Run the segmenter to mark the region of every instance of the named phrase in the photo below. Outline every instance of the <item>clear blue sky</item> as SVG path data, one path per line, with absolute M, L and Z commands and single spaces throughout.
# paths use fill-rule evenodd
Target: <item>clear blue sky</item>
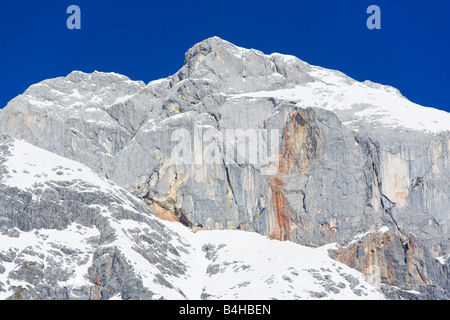
M 61 0 L 21 1 L 3 0 L 0 4 L 0 71 L 1 79 L 0 103 L 1 107 L 32 84 L 48 78 L 67 75 L 71 70 L 116 72 L 126 75 L 132 79 L 146 82 L 173 74 L 182 66 L 185 52 L 194 44 L 211 36 L 218 36 L 239 46 L 258 49 L 266 53 L 276 52 L 294 55 L 312 64 L 339 70 L 360 81 L 367 79 L 396 87 L 413 102 L 450 111 L 450 1 L 399 0 L 283 1 L 256 1 L 234 0 L 218 1 L 108 0 Z M 70 30 L 66 28 L 67 8 L 71 3 L 81 7 L 81 30 Z M 366 8 L 374 3 L 381 8 L 381 30 L 368 30 Z

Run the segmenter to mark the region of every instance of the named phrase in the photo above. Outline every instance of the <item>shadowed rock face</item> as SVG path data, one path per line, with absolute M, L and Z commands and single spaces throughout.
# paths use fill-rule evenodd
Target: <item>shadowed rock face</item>
M 215 229 L 242 229 L 315 247 L 334 242 L 340 245 L 333 254 L 336 259 L 370 276 L 370 266 L 378 267 L 384 292 L 392 298 L 448 298 L 450 178 L 450 133 L 441 129 L 423 131 L 420 122 L 402 122 L 394 117 L 396 108 L 406 106 L 411 113 L 422 112 L 422 107 L 412 104 L 392 88 L 367 82 L 360 83 L 338 72 L 312 66 L 294 57 L 277 54 L 266 55 L 256 50 L 246 50 L 215 37 L 197 44 L 186 53 L 184 66 L 173 76 L 146 85 L 116 74 L 74 72 L 66 77 L 47 80 L 33 86 L 10 102 L 0 113 L 0 130 L 52 152 L 85 164 L 142 199 L 158 215 L 196 228 Z M 249 130 L 279 131 L 278 159 L 269 175 L 264 164 L 227 161 L 227 144 L 221 143 L 228 130 Z M 191 134 L 191 163 L 175 163 L 172 152 L 179 142 L 174 140 L 174 132 L 182 128 Z M 216 161 L 212 164 L 205 163 L 206 150 L 213 150 Z M 439 124 L 450 117 L 443 113 L 435 122 Z M 392 106 L 392 118 L 383 110 Z

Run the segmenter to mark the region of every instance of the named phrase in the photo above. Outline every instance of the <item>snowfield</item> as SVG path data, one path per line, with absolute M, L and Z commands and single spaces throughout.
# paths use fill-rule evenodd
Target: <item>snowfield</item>
M 233 95 L 233 98 L 273 98 L 292 102 L 301 107 L 317 107 L 337 113 L 343 124 L 357 131 L 360 124 L 371 124 L 376 126 L 414 130 L 436 133 L 449 130 L 450 113 L 440 110 L 419 105 L 408 100 L 396 89 L 392 87 L 375 83 L 370 81 L 358 82 L 339 72 L 312 65 L 312 70 L 309 74 L 315 81 L 291 88 L 269 91 L 260 91 Z

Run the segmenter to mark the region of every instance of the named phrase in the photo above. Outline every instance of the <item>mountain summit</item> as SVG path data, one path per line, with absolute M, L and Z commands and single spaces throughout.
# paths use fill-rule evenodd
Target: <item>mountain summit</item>
M 224 291 L 206 283 L 206 274 L 221 283 L 242 278 L 230 271 L 230 259 L 242 260 L 266 241 L 282 246 L 292 254 L 279 272 L 292 280 L 285 270 L 306 267 L 289 263 L 304 261 L 308 247 L 324 254 L 324 265 L 350 266 L 352 278 L 362 274 L 373 280 L 380 291 L 355 291 L 357 281 L 344 282 L 335 274 L 333 289 L 355 296 L 418 299 L 448 299 L 450 176 L 450 113 L 416 105 L 394 88 L 366 81 L 361 83 L 340 72 L 311 65 L 295 57 L 276 53 L 268 55 L 257 50 L 241 48 L 214 36 L 195 45 L 186 53 L 184 65 L 172 76 L 145 84 L 114 73 L 74 71 L 65 77 L 45 80 L 30 87 L 0 111 L 0 132 L 5 132 L 0 157 L 0 191 L 3 210 L 0 220 L 3 240 L 0 253 L 0 293 L 4 289 L 4 297 L 12 297 L 6 282 L 34 278 L 42 268 L 16 269 L 27 260 L 17 252 L 27 252 L 20 239 L 36 229 L 43 245 L 32 250 L 45 267 L 50 242 L 61 248 L 65 232 L 84 235 L 72 248 L 88 247 L 94 256 L 78 254 L 78 260 L 73 260 L 64 281 L 82 281 L 70 294 L 39 276 L 28 293 L 16 298 L 40 298 L 50 287 L 58 293 L 50 298 L 152 298 L 239 297 L 252 298 L 250 289 L 265 285 L 254 279 L 278 277 L 278 271 L 262 276 L 257 266 L 269 256 L 249 256 L 251 268 L 236 266 L 255 271 L 250 285 L 239 282 Z M 290 297 L 331 298 L 330 290 L 309 289 L 300 279 L 293 286 L 302 290 L 292 292 L 287 281 L 264 293 L 268 297 Z M 184 289 L 187 283 L 176 279 L 180 274 L 196 278 L 202 286 L 189 293 Z M 120 257 L 123 274 L 104 269 L 112 257 Z M 242 240 L 240 247 L 230 238 L 253 237 L 246 232 L 258 233 L 259 240 Z M 326 279 L 322 264 L 311 274 L 314 279 Z M 172 248 L 164 245 L 170 235 L 181 241 Z M 220 252 L 221 244 L 229 246 L 235 255 Z M 146 267 L 155 278 L 145 280 Z M 174 251 L 184 257 L 177 265 Z M 47 165 L 45 159 L 59 159 Z M 126 281 L 129 287 L 117 287 Z M 90 172 L 87 177 L 78 172 Z

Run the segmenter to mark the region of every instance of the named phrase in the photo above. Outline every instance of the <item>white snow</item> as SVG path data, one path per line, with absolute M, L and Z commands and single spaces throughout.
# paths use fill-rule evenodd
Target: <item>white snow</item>
M 443 256 L 436 257 L 436 261 L 437 260 L 443 265 L 445 265 L 446 264 L 448 259 L 449 259 L 450 255 L 447 255 L 447 258 L 444 254 Z
M 358 243 L 362 239 L 368 235 L 373 233 L 372 229 L 371 231 L 370 229 L 369 231 L 355 235 L 351 241 L 343 247 L 346 248 L 356 243 Z
M 198 285 L 193 290 L 192 298 L 198 298 L 199 288 L 204 287 L 204 292 L 210 295 L 214 299 L 318 299 L 384 299 L 383 295 L 369 284 L 362 274 L 328 257 L 328 250 L 335 247 L 335 244 L 314 248 L 302 246 L 289 241 L 272 240 L 256 233 L 236 230 L 200 231 L 193 233 L 179 223 L 169 222 L 163 222 L 167 226 L 174 229 L 189 242 L 195 254 L 181 257 L 191 266 L 195 262 L 197 270 L 205 270 L 213 265 L 219 272 L 210 275 L 192 272 L 197 275 L 191 280 Z M 213 260 L 207 260 L 201 249 L 206 244 L 213 245 L 217 253 Z M 347 280 L 348 274 L 359 281 L 361 286 L 351 289 Z M 359 296 L 355 294 L 354 289 L 361 289 L 364 293 Z M 327 283 L 326 278 L 332 279 Z M 199 267 L 199 263 L 204 265 Z
M 385 233 L 389 231 L 389 227 L 385 226 L 381 227 L 378 231 L 378 233 Z
M 22 140 L 15 139 L 9 148 L 13 155 L 5 157 L 4 165 L 8 168 L 8 174 L 0 175 L 0 182 L 10 187 L 16 187 L 22 190 L 28 191 L 33 195 L 33 199 L 36 199 L 35 191 L 37 188 L 42 189 L 51 188 L 53 183 L 62 182 L 71 182 L 71 187 L 79 192 L 100 192 L 108 194 L 113 194 L 120 202 L 120 206 L 128 210 L 137 212 L 132 203 L 129 199 L 133 197 L 129 192 L 121 188 L 111 181 L 100 176 L 90 168 L 78 162 L 63 157 L 32 145 Z
M 450 130 L 450 113 L 440 110 L 421 106 L 410 101 L 401 95 L 396 89 L 367 81 L 361 83 L 354 80 L 337 71 L 330 70 L 319 67 L 313 66 L 313 70 L 309 74 L 313 77 L 314 81 L 291 88 L 272 91 L 262 91 L 238 94 L 234 95 L 235 98 L 248 97 L 272 97 L 296 102 L 299 107 L 320 107 L 335 112 L 349 111 L 348 119 L 342 119 L 345 125 L 357 129 L 360 121 L 388 127 L 399 127 L 407 129 L 435 132 Z
M 8 167 L 9 175 L 3 176 L 1 182 L 9 186 L 18 188 L 23 190 L 34 189 L 36 185 L 45 186 L 45 182 L 56 181 L 76 181 L 77 179 L 90 182 L 95 189 L 101 189 L 105 192 L 109 192 L 115 188 L 113 183 L 105 179 L 101 178 L 91 169 L 86 166 L 32 145 L 22 140 L 15 140 L 11 148 L 13 156 L 7 158 L 5 165 Z

